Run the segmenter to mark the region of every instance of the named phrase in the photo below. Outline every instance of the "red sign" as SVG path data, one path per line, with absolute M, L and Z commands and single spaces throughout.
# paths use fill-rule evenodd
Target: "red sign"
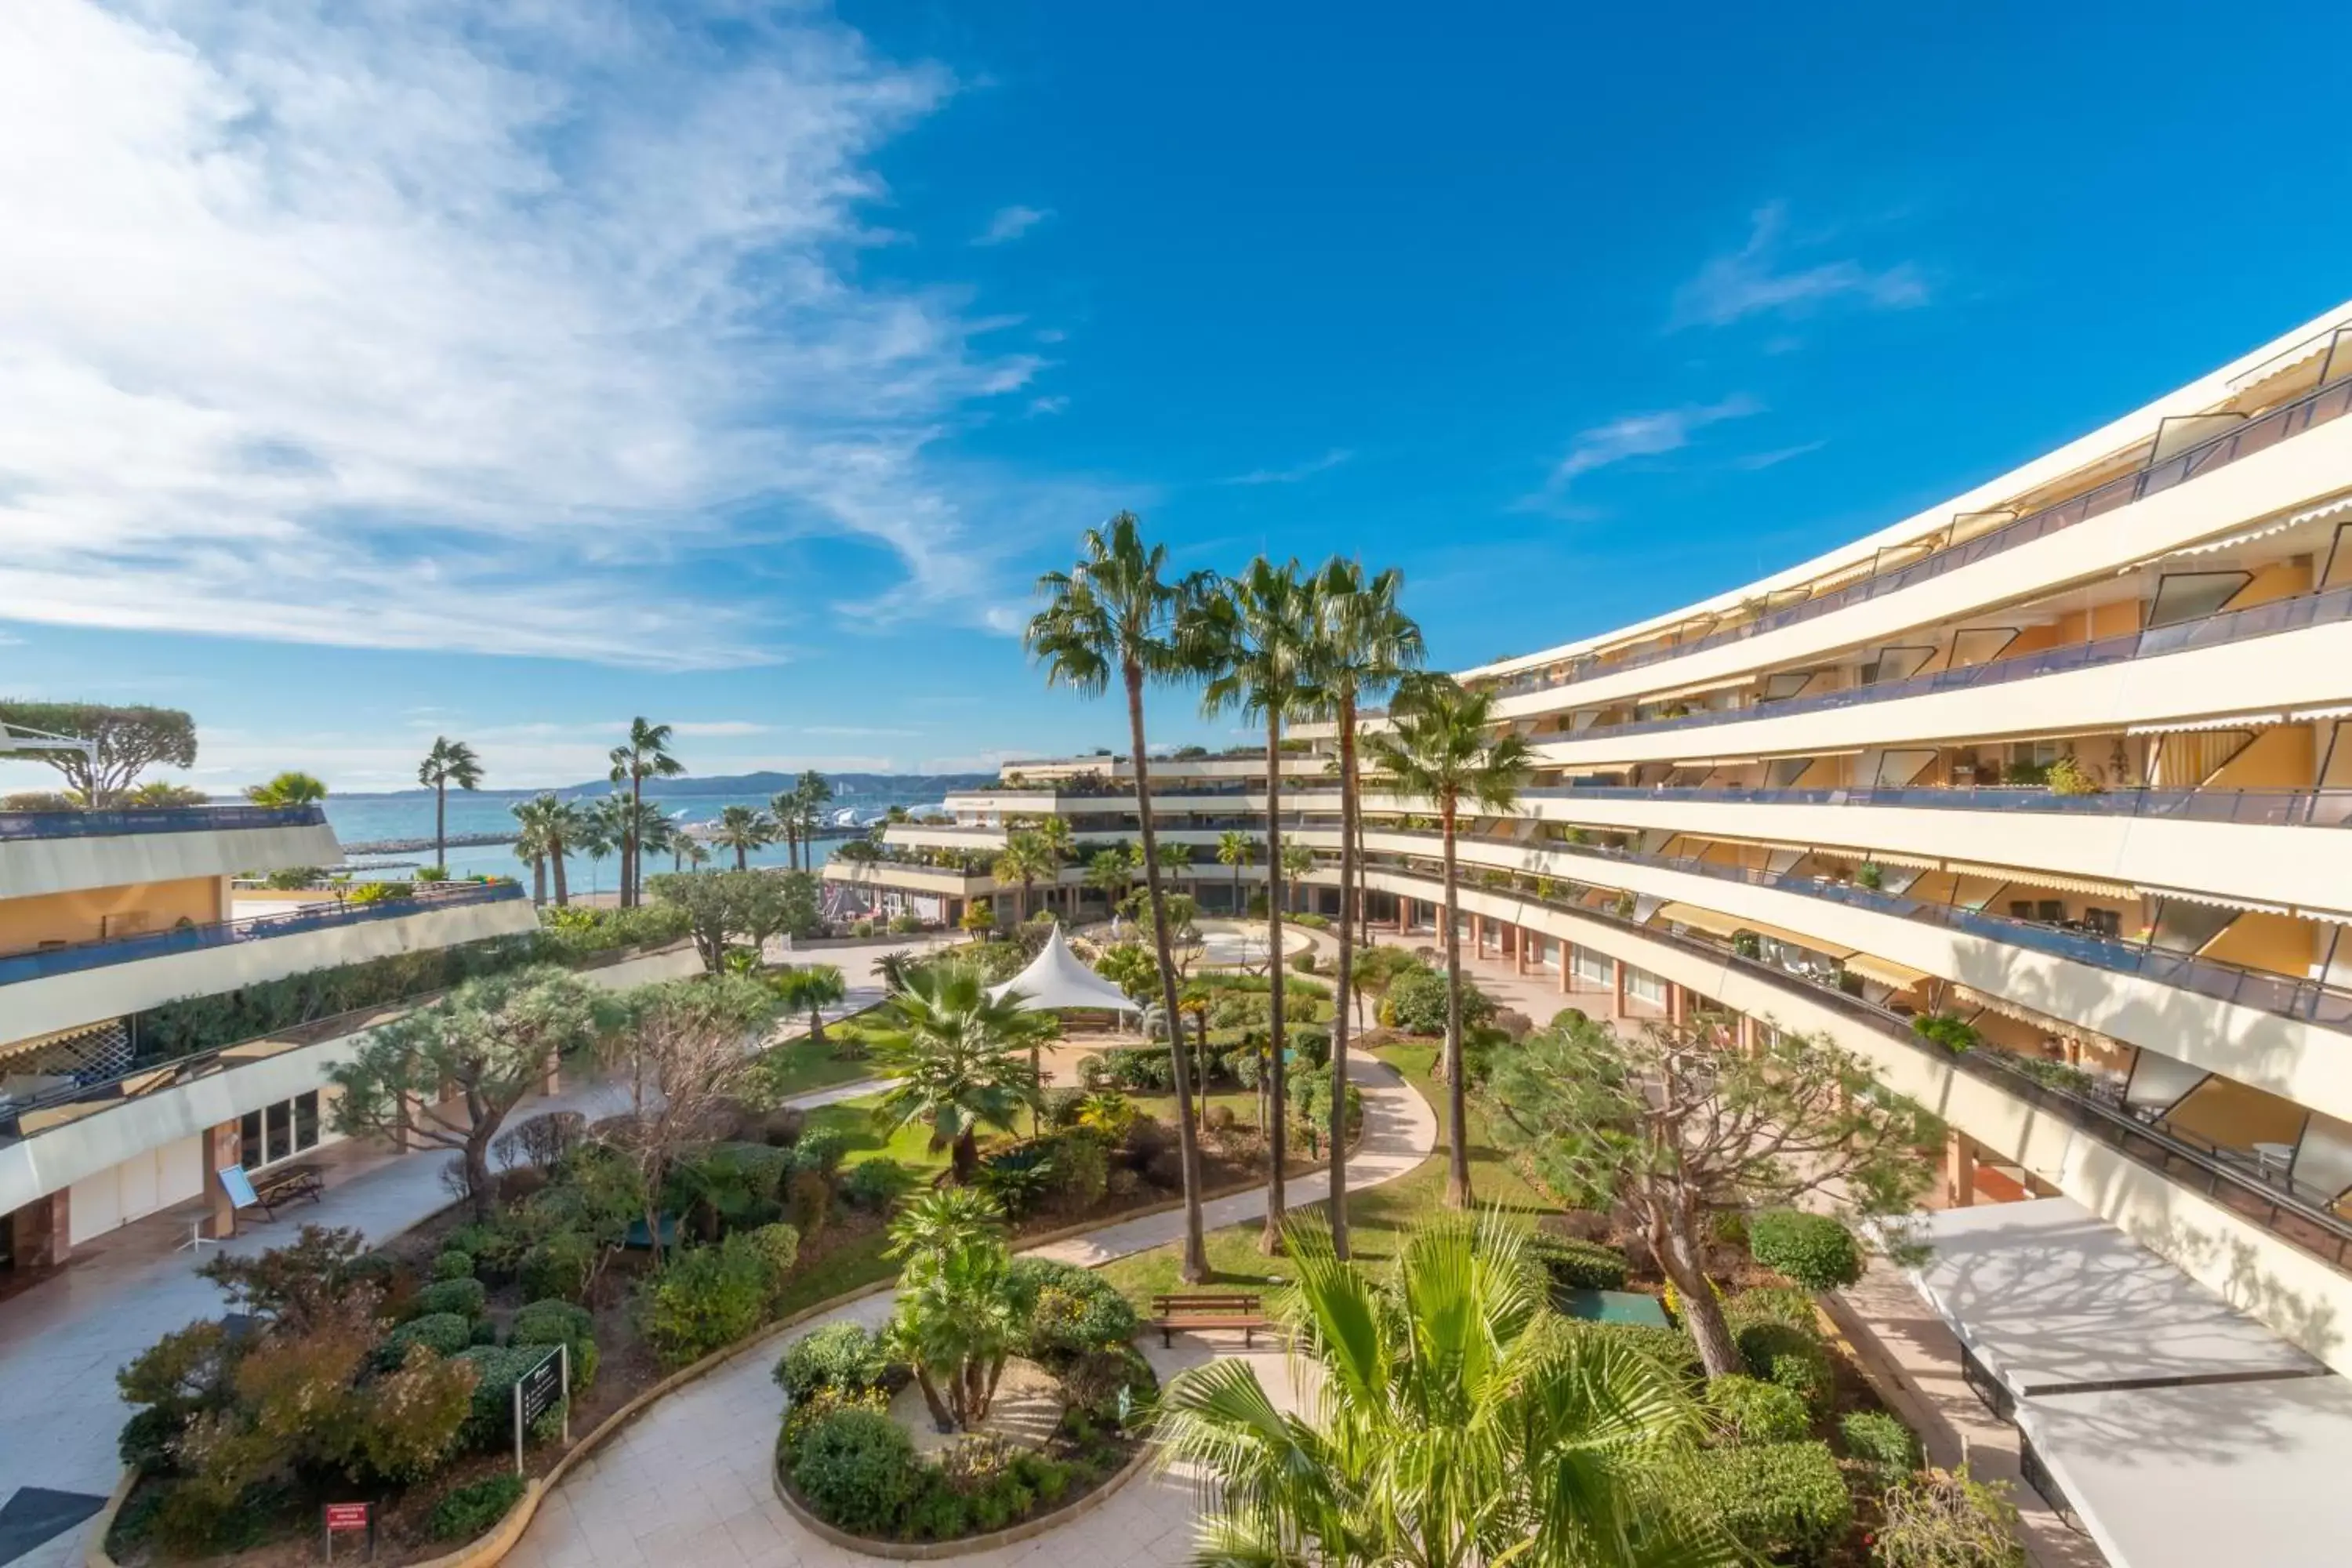
M 324 1510 L 325 1528 L 330 1531 L 368 1529 L 371 1505 L 366 1502 L 326 1503 Z

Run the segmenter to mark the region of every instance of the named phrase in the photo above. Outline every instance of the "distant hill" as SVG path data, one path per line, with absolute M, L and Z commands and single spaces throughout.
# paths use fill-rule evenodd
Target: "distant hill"
M 826 774 L 839 803 L 846 806 L 866 799 L 924 800 L 995 782 L 995 773 L 839 773 Z M 656 799 L 713 796 L 771 795 L 792 787 L 799 774 L 762 770 L 747 774 L 693 776 L 647 781 L 644 794 Z M 386 792 L 338 792 L 338 797 L 385 798 L 430 797 L 434 792 L 422 788 Z M 604 779 L 554 789 L 562 796 L 603 795 L 614 787 Z M 477 791 L 482 796 L 523 798 L 543 793 L 540 788 Z

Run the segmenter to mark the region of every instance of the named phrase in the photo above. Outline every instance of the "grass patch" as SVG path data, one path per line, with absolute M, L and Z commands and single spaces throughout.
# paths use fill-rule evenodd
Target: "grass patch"
M 872 1113 L 880 1101 L 879 1095 L 862 1097 L 809 1110 L 806 1114 L 804 1131 L 824 1129 L 838 1131 L 845 1142 L 844 1165 L 852 1165 L 878 1157 L 893 1158 L 925 1178 L 949 1165 L 949 1153 L 944 1148 L 935 1152 L 929 1148 L 930 1129 L 920 1123 L 892 1130 L 877 1122 Z
M 837 1026 L 828 1029 L 828 1041 L 822 1044 L 803 1037 L 772 1047 L 759 1064 L 761 1087 L 777 1100 L 877 1076 L 871 1060 L 845 1060 L 834 1054 L 831 1037 L 839 1032 Z

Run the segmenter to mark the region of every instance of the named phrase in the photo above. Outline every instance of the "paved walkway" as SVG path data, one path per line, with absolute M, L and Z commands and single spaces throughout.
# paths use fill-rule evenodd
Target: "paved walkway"
M 150 1216 L 77 1248 L 70 1267 L 0 1304 L 0 1389 L 5 1389 L 9 1418 L 0 1422 L 0 1502 L 26 1487 L 104 1496 L 120 1478 L 117 1436 L 131 1412 L 116 1394 L 115 1373 L 163 1334 L 224 1310 L 218 1289 L 196 1275 L 193 1255 L 175 1248 L 187 1238 L 189 1218 L 205 1211 L 201 1201 Z M 289 1241 L 302 1224 L 350 1226 L 380 1242 L 446 1208 L 452 1199 L 440 1176 L 450 1154 L 438 1149 L 403 1155 L 340 1143 L 321 1153 L 331 1184 L 319 1203 L 286 1210 L 278 1221 L 248 1225 L 219 1250 L 247 1256 Z M 854 988 L 832 1016 L 845 1016 L 873 1005 L 882 994 L 870 964 L 896 943 L 803 953 L 799 960 L 841 963 Z M 617 1085 L 590 1083 L 519 1106 L 514 1120 L 552 1110 L 580 1110 L 594 1120 L 625 1109 L 625 1091 Z M 15 1561 L 11 1568 L 65 1568 L 81 1562 L 81 1531 L 69 1530 Z M 873 1090 L 871 1082 L 821 1091 L 793 1103 L 820 1104 Z M 795 1025 L 782 1038 L 805 1032 Z
M 777 1339 L 749 1348 L 719 1370 L 660 1402 L 575 1470 L 548 1498 L 508 1563 L 510 1568 L 817 1568 L 882 1561 L 825 1542 L 800 1527 L 774 1498 L 771 1476 L 782 1399 L 770 1374 L 783 1341 Z M 1194 1482 L 1181 1472 L 1139 1475 L 1101 1506 L 1066 1527 L 1010 1548 L 956 1560 L 987 1568 L 1020 1563 L 1037 1568 L 1143 1568 L 1191 1560 Z M 1422 1163 L 1436 1149 L 1437 1123 L 1433 1109 L 1384 1063 L 1354 1061 L 1350 1076 L 1363 1091 L 1367 1126 L 1349 1167 L 1350 1192 L 1390 1181 Z M 1129 1220 L 1038 1250 L 1044 1256 L 1090 1266 L 1176 1240 L 1182 1232 L 1180 1210 Z M 1264 1217 L 1267 1194 L 1261 1189 L 1205 1205 L 1204 1222 L 1213 1228 Z M 1186 1336 L 1170 1352 L 1147 1338 L 1146 1352 L 1162 1379 L 1210 1354 L 1198 1337 Z M 878 1325 L 892 1310 L 892 1293 L 877 1292 L 795 1331 L 838 1321 Z M 1247 1356 L 1277 1400 L 1294 1400 L 1286 1354 L 1263 1350 Z M 1292 1179 L 1285 1195 L 1293 1207 L 1328 1198 L 1328 1173 Z

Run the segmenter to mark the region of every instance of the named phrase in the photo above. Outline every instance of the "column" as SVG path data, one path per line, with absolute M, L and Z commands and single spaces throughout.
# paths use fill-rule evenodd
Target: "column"
M 1945 1195 L 1948 1205 L 1955 1207 L 1971 1206 L 1974 1198 L 1976 1151 L 1973 1140 L 1957 1130 L 1948 1130 L 1945 1154 Z
M 1563 994 L 1569 994 L 1572 989 L 1572 944 L 1564 938 L 1559 942 L 1559 960 L 1557 979 L 1559 992 Z
M 1668 982 L 1666 985 L 1666 1000 L 1668 1022 L 1678 1026 L 1687 1022 L 1687 994 L 1685 988 L 1675 983 Z
M 1612 958 L 1611 962 L 1612 973 L 1612 1016 L 1622 1020 L 1626 1015 L 1626 966 L 1622 961 Z
M 551 1051 L 547 1059 L 546 1069 L 541 1081 L 541 1090 L 542 1094 L 551 1096 L 561 1092 L 562 1081 L 561 1058 Z
M 1468 944 L 1474 955 L 1484 957 L 1484 921 L 1482 916 L 1473 911 L 1468 917 Z
M 1753 1018 L 1749 1015 L 1742 1014 L 1738 1016 L 1736 1025 L 1736 1046 L 1741 1054 L 1751 1057 L 1758 1054 L 1759 1039 Z
M 1515 938 L 1514 946 L 1515 972 L 1522 977 L 1528 973 L 1528 950 L 1530 944 L 1529 939 L 1532 933 L 1526 927 L 1514 927 Z
M 238 1234 L 236 1205 L 220 1180 L 220 1170 L 242 1163 L 242 1134 L 239 1121 L 231 1121 L 213 1126 L 205 1137 L 203 1147 L 205 1153 L 205 1189 L 210 1204 L 206 1232 L 212 1238 L 225 1240 Z

